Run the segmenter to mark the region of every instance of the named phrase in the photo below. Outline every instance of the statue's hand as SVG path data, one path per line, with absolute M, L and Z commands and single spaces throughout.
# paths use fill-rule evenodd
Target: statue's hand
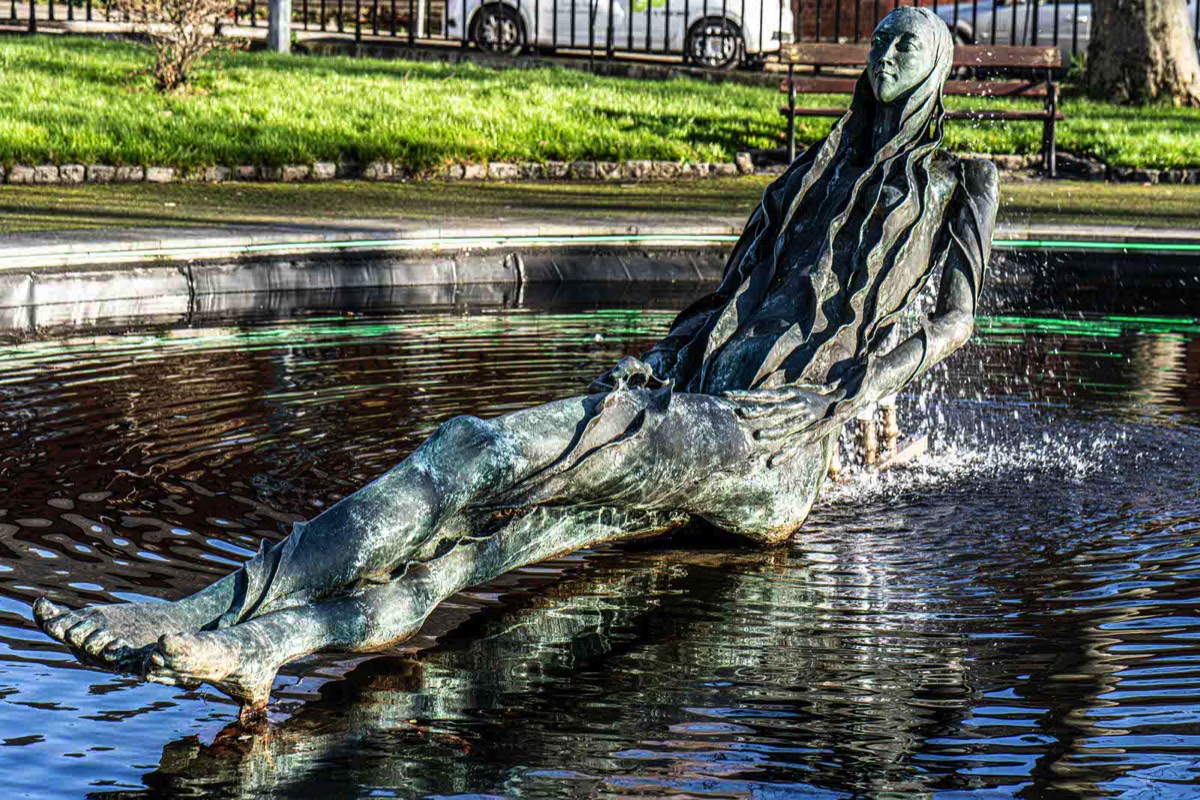
M 782 388 L 766 390 L 730 391 L 721 395 L 724 399 L 734 404 L 736 414 L 746 421 L 756 439 L 767 440 L 783 439 L 797 434 L 826 418 L 832 406 L 847 396 L 844 388 L 829 386 L 788 386 Z
M 592 382 L 589 391 L 593 393 L 612 391 L 617 388 L 658 388 L 666 383 L 657 377 L 651 364 L 631 356 L 626 356 L 620 360 L 616 366 Z

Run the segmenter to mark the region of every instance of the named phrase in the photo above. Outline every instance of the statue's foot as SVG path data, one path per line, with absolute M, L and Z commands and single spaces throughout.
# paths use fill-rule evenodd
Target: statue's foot
M 45 632 L 67 646 L 81 661 L 115 671 L 138 672 L 148 652 L 164 634 L 196 630 L 211 622 L 202 608 L 191 607 L 186 601 L 173 603 L 131 603 L 96 606 L 74 611 L 43 598 L 36 600 L 33 609 L 34 619 Z
M 275 659 L 255 646 L 246 644 L 226 630 L 189 634 L 164 635 L 144 660 L 144 677 L 150 681 L 193 689 L 205 682 L 239 702 L 243 716 L 266 707 L 277 666 Z

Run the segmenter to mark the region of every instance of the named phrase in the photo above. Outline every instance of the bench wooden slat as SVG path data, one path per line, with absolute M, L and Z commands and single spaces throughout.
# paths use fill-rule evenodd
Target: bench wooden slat
M 870 47 L 864 44 L 852 44 L 809 42 L 789 43 L 781 45 L 779 56 L 782 63 L 802 64 L 818 66 L 860 66 L 864 64 Z
M 946 118 L 956 120 L 968 119 L 974 120 L 1027 121 L 1043 121 L 1050 118 L 1050 113 L 1042 109 L 1037 110 L 954 110 L 946 112 Z M 1065 120 L 1065 115 L 1057 110 L 1054 114 L 1054 120 Z
M 954 65 L 960 67 L 976 66 L 1048 69 L 1059 68 L 1062 64 L 1061 50 L 1056 46 L 988 45 L 959 45 L 955 47 Z
M 989 120 L 1012 121 L 1044 121 L 1050 118 L 1050 114 L 1045 110 L 948 110 L 945 118 L 955 120 Z M 827 108 L 797 107 L 793 114 L 798 117 L 839 117 L 846 113 L 847 108 Z M 781 106 L 778 111 L 786 117 L 793 112 L 786 106 Z M 1055 112 L 1054 119 L 1062 121 L 1066 117 L 1060 112 Z
M 943 94 L 956 96 L 1003 97 L 1026 97 L 1043 98 L 1047 96 L 1047 84 L 1043 81 L 999 80 L 947 80 Z
M 825 108 L 797 107 L 794 112 L 794 116 L 829 117 L 839 117 L 845 114 L 847 110 L 846 108 Z M 793 113 L 787 106 L 781 106 L 778 111 L 785 117 Z
M 987 45 L 959 45 L 955 47 L 953 64 L 957 67 L 996 67 L 1045 69 L 1061 67 L 1062 62 L 1061 51 L 1055 46 Z M 865 63 L 870 45 L 815 42 L 785 44 L 781 46 L 780 59 L 782 63 L 818 66 L 860 66 Z
M 1013 81 L 1002 81 L 950 80 L 945 83 L 944 94 L 958 96 L 958 95 L 988 97 L 1023 97 L 1044 98 L 1048 92 L 1045 82 Z M 793 79 L 798 94 L 852 94 L 855 89 L 857 78 L 815 77 L 804 76 Z M 784 79 L 779 90 L 785 94 L 788 90 L 788 81 Z

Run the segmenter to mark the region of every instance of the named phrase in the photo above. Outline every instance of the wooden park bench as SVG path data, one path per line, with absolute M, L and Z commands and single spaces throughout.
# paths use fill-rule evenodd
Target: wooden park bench
M 1058 84 L 1053 77 L 1061 65 L 1061 51 L 1055 46 L 961 45 L 955 47 L 954 68 L 981 68 L 1033 77 L 1001 80 L 947 80 L 943 94 L 999 98 L 1041 98 L 1045 102 L 1042 110 L 1013 109 L 947 110 L 947 119 L 993 121 L 1041 121 L 1043 125 L 1042 163 L 1044 171 L 1052 177 L 1055 173 L 1056 122 L 1064 118 L 1058 107 Z M 789 162 L 795 159 L 795 117 L 800 116 L 841 117 L 847 108 L 797 107 L 797 94 L 853 94 L 857 77 L 837 77 L 818 74 L 822 67 L 864 67 L 869 49 L 867 44 L 817 43 L 797 43 L 783 46 L 780 52 L 780 61 L 787 65 L 787 78 L 780 87 L 787 96 L 787 105 L 779 110 L 787 119 L 787 146 Z M 811 66 L 816 74 L 796 75 L 796 67 Z

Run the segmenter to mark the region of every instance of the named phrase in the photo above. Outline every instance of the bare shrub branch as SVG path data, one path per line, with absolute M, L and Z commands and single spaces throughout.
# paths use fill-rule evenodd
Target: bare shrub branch
M 157 88 L 163 92 L 177 91 L 186 83 L 193 69 L 213 49 L 222 46 L 219 29 L 221 22 L 231 9 L 233 0 L 116 0 L 115 6 L 127 15 L 149 39 L 155 52 L 154 76 Z

